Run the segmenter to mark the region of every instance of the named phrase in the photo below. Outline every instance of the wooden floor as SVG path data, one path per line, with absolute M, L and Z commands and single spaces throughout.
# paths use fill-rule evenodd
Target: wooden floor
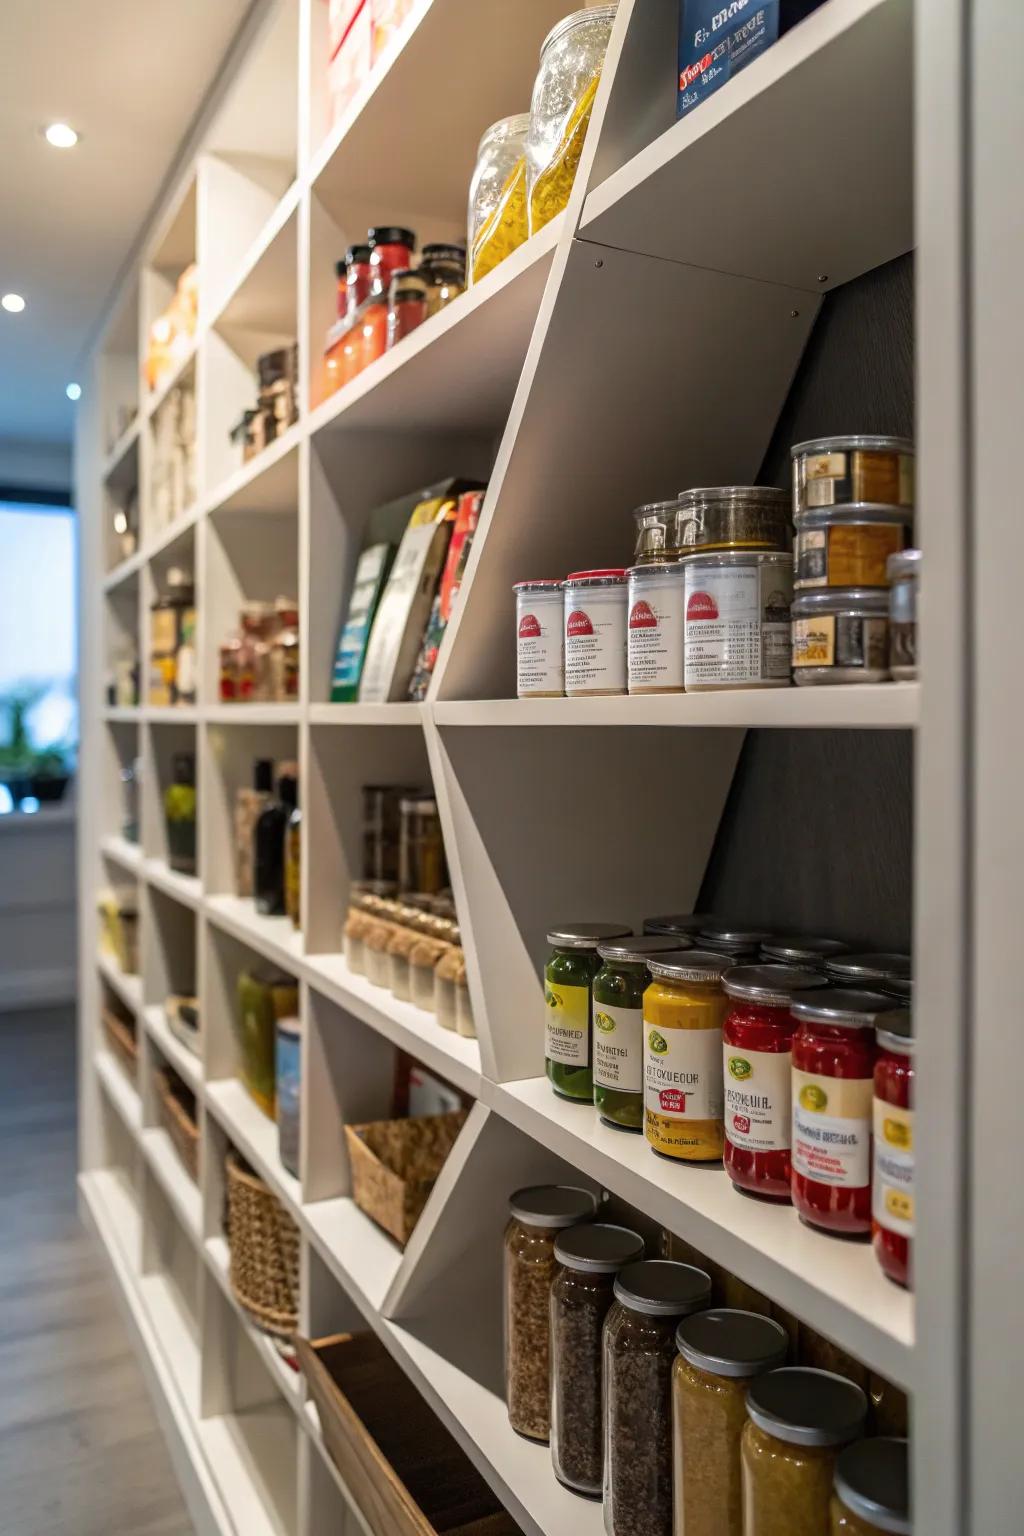
M 109 1273 L 94 1241 L 79 1222 L 76 1199 L 74 1019 L 70 1009 L 0 1015 L 0 1531 L 3 1536 L 194 1536 L 115 1298 Z

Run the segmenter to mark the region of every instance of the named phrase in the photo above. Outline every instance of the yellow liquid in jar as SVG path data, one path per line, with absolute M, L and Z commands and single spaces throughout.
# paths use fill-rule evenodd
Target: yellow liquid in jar
M 600 70 L 590 81 L 566 122 L 559 144 L 550 162 L 540 173 L 533 186 L 530 197 L 529 223 L 530 233 L 536 233 L 567 206 L 577 171 L 600 79 Z
M 721 1112 L 721 1031 L 728 1004 L 717 978 L 711 984 L 657 979 L 644 992 L 643 1007 L 645 1054 L 645 1104 L 644 1127 L 647 1140 L 656 1151 L 676 1159 L 699 1162 L 721 1160 L 724 1149 L 724 1124 Z M 672 1037 L 678 1031 L 708 1031 L 708 1040 L 697 1043 L 695 1058 L 707 1063 L 709 1073 L 718 1078 L 717 1101 L 720 1112 L 713 1118 L 692 1120 L 680 1115 L 659 1114 L 650 1104 L 650 1088 L 646 1084 L 647 1066 L 651 1058 L 651 1030 L 662 1037 L 668 1060 L 676 1049 Z

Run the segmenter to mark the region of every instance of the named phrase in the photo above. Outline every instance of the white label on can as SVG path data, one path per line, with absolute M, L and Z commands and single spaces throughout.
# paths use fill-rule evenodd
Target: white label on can
M 913 1130 L 914 1111 L 895 1106 L 875 1097 L 874 1102 L 874 1140 L 873 1217 L 881 1227 L 895 1234 L 909 1238 L 915 1234 L 914 1187 L 915 1164 Z
M 646 1019 L 644 1025 L 645 1089 L 645 1109 L 653 1113 L 670 1119 L 694 1121 L 721 1120 L 723 1111 L 722 1056 L 722 1029 L 660 1029 Z
M 818 1183 L 845 1188 L 866 1188 L 870 1181 L 872 1079 L 838 1079 L 805 1073 L 793 1068 L 791 1085 L 793 1118 L 792 1143 L 792 1164 L 794 1171 Z
M 695 565 L 685 570 L 685 687 L 716 686 L 740 686 L 789 678 L 789 614 L 792 591 L 792 569 L 778 562 L 742 566 Z
M 520 697 L 536 694 L 561 694 L 564 690 L 564 665 L 561 590 L 548 592 L 524 592 L 517 595 L 517 692 Z
M 564 605 L 565 623 L 565 692 L 569 694 L 591 691 L 622 693 L 626 692 L 626 583 L 604 586 L 566 588 Z
M 628 684 L 631 692 L 641 689 L 681 690 L 683 686 L 683 657 L 684 583 L 681 572 L 675 575 L 661 574 L 657 576 L 631 577 L 629 585 L 628 656 Z
M 594 1025 L 593 1044 L 594 1053 L 593 1080 L 596 1085 L 622 1092 L 641 1093 L 643 1086 L 643 1024 L 642 1009 L 621 1007 L 595 1001 L 593 1016 Z
M 726 1043 L 723 1047 L 723 1069 L 726 1138 L 737 1148 L 754 1152 L 785 1150 L 789 1148 L 791 1127 L 790 1090 L 791 1056 L 789 1052 L 771 1052 L 749 1051 Z

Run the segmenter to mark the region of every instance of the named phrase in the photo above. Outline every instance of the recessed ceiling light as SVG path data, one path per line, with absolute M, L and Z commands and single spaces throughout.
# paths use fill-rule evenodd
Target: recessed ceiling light
M 66 387 L 66 392 L 67 398 L 71 401 L 77 401 L 81 398 L 82 392 L 82 388 L 80 384 L 76 382 L 70 382 Z
M 22 312 L 26 308 L 26 303 L 22 295 L 10 292 L 3 295 L 0 299 L 0 305 L 8 312 L 14 314 Z
M 61 122 L 57 122 L 47 126 L 45 130 L 45 136 L 48 143 L 53 147 L 60 149 L 68 149 L 78 144 L 79 136 L 77 132 L 67 124 Z

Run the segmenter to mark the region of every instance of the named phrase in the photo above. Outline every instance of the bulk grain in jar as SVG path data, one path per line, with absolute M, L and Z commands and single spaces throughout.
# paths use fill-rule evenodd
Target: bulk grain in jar
M 913 1529 L 910 1498 L 909 1448 L 906 1438 L 881 1437 L 859 1441 L 842 1451 L 837 1460 L 834 1477 L 834 1491 L 830 1509 L 830 1536 L 909 1536 Z
M 644 1241 L 637 1233 L 620 1226 L 592 1222 L 563 1232 L 555 1242 L 556 1275 L 551 1288 L 550 1317 L 551 1381 L 551 1449 L 555 1477 L 575 1492 L 599 1498 L 602 1492 L 604 1447 L 602 1404 L 602 1341 L 604 1321 L 613 1303 L 615 1276 L 626 1266 L 644 1258 Z
M 874 1070 L 873 1125 L 874 1145 L 872 1237 L 875 1254 L 884 1272 L 897 1283 L 909 1288 L 912 1283 L 912 1251 L 915 1226 L 914 1075 L 914 1043 L 910 1010 L 898 1009 L 883 1015 L 876 1030 L 877 1059 Z
M 730 551 L 689 555 L 683 561 L 685 576 L 684 682 L 687 693 L 734 687 L 780 687 L 789 685 L 790 610 L 792 599 L 792 555 L 780 551 Z
M 638 1133 L 643 1131 L 644 1091 L 643 996 L 649 982 L 648 960 L 660 953 L 677 952 L 689 942 L 676 935 L 665 934 L 622 939 L 598 948 L 601 967 L 593 981 L 593 1101 L 604 1123 Z
M 793 510 L 797 515 L 813 509 L 860 503 L 869 503 L 911 509 L 915 503 L 915 452 L 913 442 L 904 438 L 879 435 L 846 435 L 805 441 L 792 447 L 793 475 Z
M 486 130 L 479 144 L 475 169 L 470 183 L 468 217 L 469 284 L 477 282 L 527 239 L 529 234 L 526 156 L 526 142 L 531 116 L 527 113 L 499 119 Z
M 601 3 L 568 15 L 552 29 L 542 45 L 539 68 L 533 90 L 526 147 L 530 234 L 535 234 L 567 207 L 590 120 L 617 5 Z
M 635 566 L 628 571 L 628 611 L 627 656 L 628 690 L 630 694 L 680 693 L 684 685 L 684 569 L 680 563 L 662 562 Z
M 666 1260 L 649 1260 L 629 1266 L 618 1275 L 614 1289 L 615 1302 L 605 1321 L 603 1347 L 605 1406 L 604 1519 L 607 1536 L 671 1536 L 673 1514 L 671 1377 L 676 1354 L 675 1333 L 681 1319 L 710 1306 L 712 1287 L 709 1274 L 695 1267 Z
M 786 1363 L 788 1336 L 779 1323 L 759 1313 L 721 1308 L 701 1312 L 680 1322 L 676 1334 L 677 1357 L 673 1370 L 674 1536 L 743 1536 L 740 1455 L 741 1436 L 746 1422 L 746 1393 L 751 1380 Z
M 875 683 L 889 680 L 889 593 L 883 588 L 836 588 L 799 591 L 792 603 L 791 649 L 793 680 L 797 685 Z
M 593 696 L 625 694 L 627 690 L 627 582 L 624 568 L 573 572 L 564 583 L 565 692 L 567 696 Z
M 731 963 L 728 957 L 708 950 L 691 950 L 649 958 L 648 964 L 652 979 L 643 999 L 645 1136 L 654 1150 L 665 1156 L 692 1162 L 719 1161 L 723 1152 L 722 1025 L 727 1005 L 720 978 Z
M 863 1435 L 868 1405 L 864 1391 L 842 1376 L 802 1367 L 784 1367 L 755 1379 L 747 1393 L 748 1420 L 740 1439 L 744 1518 L 743 1536 L 823 1536 L 827 1532 L 834 1470 L 839 1451 Z
M 515 585 L 517 649 L 517 694 L 518 698 L 563 697 L 565 689 L 563 582 L 554 580 L 523 581 Z
M 558 1233 L 590 1220 L 597 1210 L 597 1197 L 586 1189 L 569 1186 L 536 1186 L 519 1190 L 509 1198 L 510 1217 L 504 1234 L 504 1335 L 506 1400 L 510 1424 L 520 1435 L 547 1442 L 550 1428 L 550 1291 L 556 1272 L 554 1249 Z
M 555 1092 L 561 1097 L 589 1103 L 593 1101 L 592 1054 L 592 983 L 601 966 L 598 950 L 600 944 L 631 936 L 627 926 L 615 924 L 579 923 L 564 925 L 548 934 L 547 941 L 553 947 L 545 968 L 545 1070 Z

